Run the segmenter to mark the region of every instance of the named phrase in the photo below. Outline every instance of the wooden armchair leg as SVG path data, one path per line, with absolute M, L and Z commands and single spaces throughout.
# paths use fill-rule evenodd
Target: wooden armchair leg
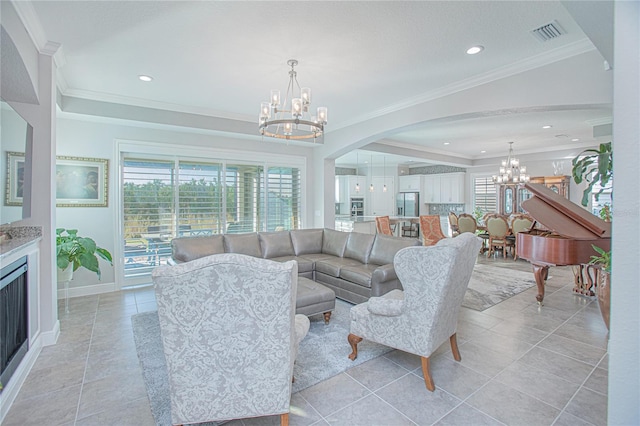
M 352 349 L 352 353 L 348 356 L 352 361 L 356 359 L 357 357 L 357 344 L 363 340 L 361 337 L 355 335 L 350 333 L 348 336 L 348 341 Z
M 285 413 L 280 415 L 280 425 L 283 426 L 288 426 L 289 424 L 289 413 Z
M 421 357 L 422 370 L 426 387 L 429 391 L 433 392 L 435 390 L 435 386 L 432 378 L 430 372 L 430 362 L 429 357 Z
M 324 313 L 323 314 L 325 324 L 329 324 L 332 313 L 333 312 L 329 311 Z
M 450 344 L 452 351 L 453 356 L 456 361 L 461 361 L 461 358 L 457 342 L 456 332 L 450 336 Z

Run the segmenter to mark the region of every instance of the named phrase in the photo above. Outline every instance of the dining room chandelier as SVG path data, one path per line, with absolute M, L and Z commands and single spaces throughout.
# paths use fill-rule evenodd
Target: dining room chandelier
M 297 60 L 291 59 L 286 62 L 292 68 L 289 72 L 289 81 L 285 96 L 282 99 L 280 90 L 271 90 L 270 102 L 262 102 L 259 117 L 259 127 L 261 135 L 290 140 L 298 140 L 313 139 L 313 143 L 320 142 L 318 138 L 323 135 L 324 127 L 327 123 L 327 107 L 318 107 L 315 115 L 311 115 L 311 89 L 307 87 L 300 87 L 295 69 L 298 64 Z
M 504 160 L 502 160 L 498 175 L 493 175 L 492 178 L 494 183 L 499 184 L 512 184 L 528 182 L 530 181 L 530 175 L 526 174 L 526 166 L 522 166 L 517 158 L 514 157 L 513 148 L 512 146 L 514 142 L 509 142 L 509 148 L 508 157 Z

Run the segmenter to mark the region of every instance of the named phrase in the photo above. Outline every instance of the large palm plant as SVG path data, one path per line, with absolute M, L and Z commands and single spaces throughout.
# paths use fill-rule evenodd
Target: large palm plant
M 596 199 L 604 190 L 612 179 L 613 175 L 613 163 L 612 142 L 600 144 L 599 149 L 589 149 L 585 150 L 572 160 L 572 175 L 576 184 L 580 184 L 583 180 L 587 182 L 589 186 L 584 190 L 581 202 L 582 206 L 587 206 L 589 202 L 589 197 L 595 185 L 599 183 L 600 189 L 595 195 Z

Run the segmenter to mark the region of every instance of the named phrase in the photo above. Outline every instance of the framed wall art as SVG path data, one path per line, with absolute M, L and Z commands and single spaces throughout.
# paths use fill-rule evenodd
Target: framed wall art
M 56 159 L 56 205 L 59 207 L 106 207 L 108 204 L 108 159 L 74 157 L 58 156 Z
M 25 157 L 24 153 L 7 151 L 7 171 L 5 197 L 5 205 L 10 206 L 21 206 L 23 202 L 23 189 L 25 165 Z
M 59 156 L 56 159 L 56 207 L 108 207 L 108 159 Z M 8 171 L 5 195 L 5 205 L 22 205 L 22 187 L 24 179 L 24 153 L 14 152 L 7 152 Z

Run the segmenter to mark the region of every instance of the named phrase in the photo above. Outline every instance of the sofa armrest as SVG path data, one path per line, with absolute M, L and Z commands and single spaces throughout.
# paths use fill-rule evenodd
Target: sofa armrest
M 385 264 L 387 265 L 382 265 L 377 268 L 373 271 L 372 278 L 372 282 L 379 283 L 383 283 L 389 281 L 397 280 L 397 276 L 393 264 Z

